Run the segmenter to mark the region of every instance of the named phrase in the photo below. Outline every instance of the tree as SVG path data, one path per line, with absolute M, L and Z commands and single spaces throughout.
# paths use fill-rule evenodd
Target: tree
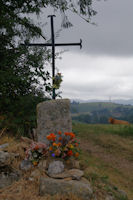
M 92 0 L 80 0 L 75 3 L 71 0 L 27 0 L 0 0 L 0 6 L 1 10 L 0 17 L 0 28 L 1 32 L 0 37 L 0 54 L 1 58 L 0 67 L 0 115 L 4 116 L 4 126 L 9 127 L 13 124 L 17 127 L 24 127 L 23 132 L 35 126 L 34 114 L 33 110 L 35 110 L 36 104 L 41 100 L 46 99 L 46 92 L 51 92 L 51 86 L 49 82 L 50 78 L 50 74 L 45 70 L 45 64 L 51 60 L 50 51 L 47 49 L 21 47 L 20 42 L 28 42 L 32 39 L 42 37 L 44 40 L 45 38 L 40 28 L 34 24 L 27 14 L 34 14 L 39 15 L 41 11 L 44 7 L 51 6 L 60 11 L 64 13 L 66 10 L 70 10 L 75 13 L 79 15 L 87 21 L 89 21 L 96 12 L 91 8 Z M 63 22 L 63 26 L 66 27 L 71 24 L 67 19 L 66 15 L 64 14 Z

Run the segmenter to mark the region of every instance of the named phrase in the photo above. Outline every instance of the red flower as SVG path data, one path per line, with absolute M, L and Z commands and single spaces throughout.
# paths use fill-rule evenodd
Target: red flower
M 68 156 L 72 156 L 73 154 L 72 150 L 69 150 L 67 153 Z
M 63 140 L 62 139 L 62 137 L 59 137 L 59 141 Z
M 65 132 L 64 135 L 68 136 L 70 134 L 67 132 Z
M 63 133 L 60 131 L 57 133 L 60 135 Z

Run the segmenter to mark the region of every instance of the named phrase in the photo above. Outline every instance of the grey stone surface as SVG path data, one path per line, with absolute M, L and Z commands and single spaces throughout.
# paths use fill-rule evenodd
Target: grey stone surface
M 81 170 L 77 169 L 73 169 L 69 170 L 69 173 L 73 180 L 80 180 L 81 178 L 84 174 L 85 173 Z
M 7 143 L 0 145 L 0 149 L 2 149 L 8 147 L 10 145 Z
M 50 163 L 48 167 L 48 175 L 57 174 L 62 173 L 64 170 L 64 165 L 62 161 L 54 161 Z
M 10 185 L 15 181 L 19 180 L 20 176 L 21 176 L 20 172 L 19 172 L 16 170 L 15 170 L 8 166 L 3 166 L 5 167 L 0 167 L 0 189 Z
M 71 193 L 83 199 L 84 200 L 90 200 L 93 194 L 93 191 L 91 187 L 90 188 L 90 184 L 86 184 L 82 182 L 73 180 L 68 181 L 56 179 L 48 178 L 43 178 L 43 177 L 40 179 L 39 192 L 41 196 L 48 194 L 50 195 L 61 194 L 69 194 Z
M 106 196 L 106 199 L 104 200 L 114 200 L 114 197 L 112 196 Z
M 9 161 L 10 155 L 8 152 L 0 151 L 0 166 L 2 166 L 7 165 Z
M 33 167 L 32 163 L 28 160 L 22 160 L 20 164 L 20 169 L 26 171 L 32 168 Z
M 40 103 L 37 106 L 37 131 L 38 141 L 44 142 L 48 143 L 47 142 L 46 136 L 51 133 L 55 133 L 55 135 L 58 131 L 67 132 L 72 132 L 72 122 L 70 112 L 70 103 L 69 99 L 59 99 L 55 100 L 51 100 Z
M 81 178 L 84 174 L 84 172 L 78 169 L 73 169 L 69 170 L 66 170 L 65 172 L 58 174 L 50 174 L 50 177 L 58 179 L 70 178 L 74 180 L 80 180 Z

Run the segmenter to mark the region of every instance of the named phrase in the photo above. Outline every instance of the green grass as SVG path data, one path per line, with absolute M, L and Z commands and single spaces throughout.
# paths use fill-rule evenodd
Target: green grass
M 86 138 L 89 136 L 87 135 L 95 134 L 93 135 L 104 134 L 102 133 L 106 134 L 110 134 L 119 135 L 123 137 L 129 137 L 129 136 L 133 137 L 133 125 L 125 126 L 127 125 L 114 125 L 106 124 L 108 125 L 104 124 L 92 124 L 94 125 L 90 124 L 76 123 L 74 121 L 73 126 L 73 132 L 74 132 L 78 135 L 83 137 Z
M 107 192 L 113 191 L 116 200 L 127 200 L 128 198 L 116 192 L 114 188 L 118 188 L 125 191 L 128 195 L 130 200 L 133 200 L 133 173 L 130 172 L 133 171 L 132 165 L 133 163 L 133 126 L 112 125 L 92 124 L 87 124 L 77 123 L 73 122 L 73 132 L 75 132 L 80 141 L 80 145 L 82 150 L 79 158 L 81 167 L 85 171 L 85 176 L 93 185 L 96 191 L 102 191 L 103 195 L 106 189 L 106 193 Z M 98 199 L 102 200 L 102 197 Z

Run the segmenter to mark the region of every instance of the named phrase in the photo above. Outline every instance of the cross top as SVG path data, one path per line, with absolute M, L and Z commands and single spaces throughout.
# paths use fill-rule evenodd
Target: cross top
M 22 44 L 20 45 L 33 46 L 43 46 L 41 47 L 47 46 L 51 46 L 52 48 L 52 84 L 53 88 L 52 95 L 52 99 L 55 99 L 56 97 L 55 89 L 54 84 L 55 80 L 54 82 L 55 74 L 55 46 L 80 46 L 80 50 L 82 47 L 82 42 L 81 38 L 79 43 L 55 43 L 54 30 L 54 26 L 53 17 L 57 17 L 54 15 L 50 15 L 47 17 L 50 17 L 51 25 L 51 43 L 36 43 Z

